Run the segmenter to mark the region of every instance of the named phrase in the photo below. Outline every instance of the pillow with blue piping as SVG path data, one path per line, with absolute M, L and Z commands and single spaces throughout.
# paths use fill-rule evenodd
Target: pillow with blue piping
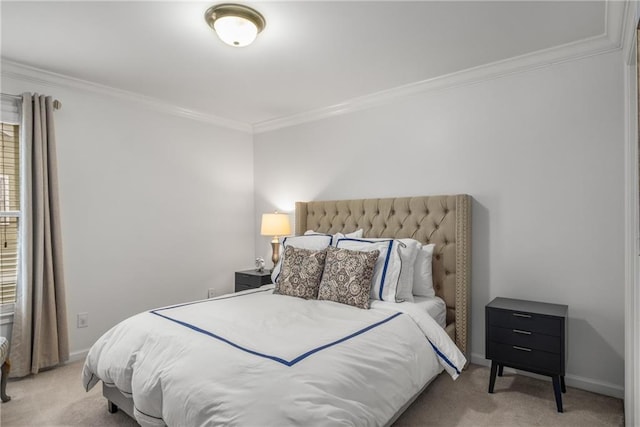
M 344 234 L 340 232 L 334 234 L 333 237 L 332 244 L 334 247 L 339 239 L 348 238 L 363 238 L 363 229 L 359 229 L 353 232 Z M 328 235 L 323 233 L 317 232 L 313 230 L 307 230 L 303 235 Z
M 305 249 L 313 251 L 320 251 L 331 245 L 333 237 L 331 235 L 317 234 L 312 235 L 300 236 L 292 236 L 283 238 L 281 243 L 279 252 L 280 254 L 280 258 L 278 262 L 274 267 L 271 275 L 273 283 L 277 285 L 285 253 L 285 247 L 292 246 L 301 249 Z
M 375 266 L 371 290 L 371 299 L 393 302 L 413 301 L 413 291 L 414 267 L 417 254 L 422 245 L 414 239 L 355 239 L 345 238 L 338 240 L 335 247 L 361 251 L 378 250 L 380 254 Z

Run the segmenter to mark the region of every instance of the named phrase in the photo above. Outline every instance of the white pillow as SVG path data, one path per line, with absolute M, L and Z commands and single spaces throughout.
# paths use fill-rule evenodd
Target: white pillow
M 280 245 L 279 252 L 280 258 L 278 262 L 274 267 L 271 275 L 273 283 L 277 283 L 278 276 L 279 276 L 283 260 L 284 249 L 288 246 L 316 251 L 319 251 L 324 249 L 331 245 L 333 238 L 333 236 L 325 234 L 311 234 L 313 235 L 293 236 L 283 238 Z
M 414 274 L 416 258 L 422 247 L 422 244 L 418 241 L 414 239 L 407 239 L 398 239 L 399 242 L 397 251 L 402 263 L 401 272 L 398 287 L 397 298 L 401 300 L 412 302 L 414 301 L 413 294 Z
M 412 293 L 415 259 L 421 245 L 415 239 L 355 239 L 345 238 L 337 240 L 336 247 L 363 251 L 379 250 L 380 252 L 374 271 L 372 282 L 371 295 L 372 299 L 394 302 L 413 301 L 413 293 Z
M 415 262 L 418 252 L 422 249 L 422 244 L 417 240 L 409 238 L 395 239 L 398 244 L 394 245 L 395 257 L 400 257 L 401 269 L 397 287 L 396 298 L 399 302 L 403 301 L 414 302 L 414 297 L 413 289 Z M 366 240 L 378 241 L 387 240 L 388 239 L 371 238 Z
M 433 280 L 432 259 L 435 246 L 434 244 L 422 245 L 421 250 L 418 250 L 414 266 L 413 294 L 417 296 L 435 297 L 435 291 L 433 287 Z
M 362 238 L 363 236 L 363 229 L 359 229 L 351 233 L 344 234 L 339 232 L 333 235 L 333 237 L 332 246 L 336 246 L 337 242 L 339 239 L 348 238 Z M 318 234 L 325 235 L 325 234 L 317 232 L 313 230 L 308 230 L 303 234 L 306 235 L 313 235 Z

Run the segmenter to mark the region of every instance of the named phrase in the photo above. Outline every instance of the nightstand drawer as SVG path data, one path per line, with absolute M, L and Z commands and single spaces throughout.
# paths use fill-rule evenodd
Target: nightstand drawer
M 536 332 L 548 335 L 560 336 L 563 330 L 562 319 L 557 317 L 550 317 L 532 313 L 504 310 L 493 309 L 488 312 L 488 321 L 489 325 L 510 329 L 517 329 L 532 332 Z
M 545 335 L 535 332 L 512 328 L 508 329 L 494 326 L 490 326 L 488 330 L 488 337 L 489 341 L 510 345 L 514 345 L 522 347 L 546 351 L 547 352 L 560 354 L 562 350 L 562 344 L 560 336 Z
M 239 292 L 251 289 L 256 289 L 256 286 L 243 284 L 236 284 L 235 287 L 234 292 Z
M 562 355 L 555 353 L 551 353 L 522 346 L 517 346 L 494 342 L 489 342 L 486 357 L 492 360 L 516 368 L 545 372 L 556 374 L 563 371 L 562 366 Z
M 252 287 L 258 287 L 267 284 L 271 284 L 271 278 L 269 273 L 259 273 L 235 272 L 235 281 L 236 285 L 248 285 Z

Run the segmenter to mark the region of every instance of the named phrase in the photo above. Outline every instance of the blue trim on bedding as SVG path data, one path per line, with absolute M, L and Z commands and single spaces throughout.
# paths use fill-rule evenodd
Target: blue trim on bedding
M 382 275 L 380 283 L 380 287 L 378 291 L 379 300 L 384 301 L 388 301 L 383 298 L 383 293 L 387 271 L 388 266 L 390 259 L 394 239 L 386 240 L 378 240 L 374 241 L 365 239 L 351 238 L 343 238 L 338 240 L 336 247 L 339 247 L 339 243 L 342 241 L 354 241 L 358 242 L 375 244 L 389 242 L 386 257 L 383 268 Z M 396 295 L 394 295 L 394 300 L 391 302 L 396 302 Z
M 142 411 L 135 406 L 135 403 L 134 406 L 134 410 L 147 417 L 155 419 L 164 421 L 164 419 L 160 417 L 153 416 Z
M 393 241 L 389 241 L 389 246 L 387 250 L 387 255 L 385 260 L 383 272 L 381 280 L 381 283 L 379 291 L 379 296 L 380 300 L 384 300 L 383 297 L 383 292 L 387 270 L 392 250 Z M 395 302 L 395 294 L 394 297 L 394 301 L 392 302 Z
M 151 312 L 151 313 L 171 321 L 179 324 L 188 328 L 224 342 L 234 347 L 251 354 L 261 357 L 267 358 L 286 365 L 290 366 L 288 362 L 280 357 L 272 356 L 254 351 L 236 344 L 229 340 L 220 336 L 185 322 L 160 314 L 154 311 Z
M 393 315 L 383 320 L 362 329 L 352 334 L 328 344 L 325 345 L 312 350 L 292 360 L 290 366 L 298 362 L 315 353 L 348 340 L 352 338 L 362 334 L 376 327 L 389 321 L 402 314 L 404 314 L 400 312 L 398 312 Z
M 289 361 L 279 357 L 258 352 L 239 345 L 230 340 L 203 329 L 191 324 L 164 315 L 157 312 L 159 310 L 154 310 L 149 312 L 163 318 L 181 325 L 210 337 L 221 341 L 233 347 L 253 355 L 275 361 L 284 365 L 290 367 L 310 356 L 318 352 L 346 341 L 364 333 L 397 317 L 404 313 L 398 312 L 382 320 L 357 331 L 347 336 L 332 342 L 313 349 Z
M 429 340 L 428 340 L 434 350 L 438 356 L 454 369 L 457 374 L 460 375 L 460 371 L 443 353 Z
M 90 377 L 86 384 L 85 385 L 83 381 L 83 384 L 86 392 L 90 391 L 88 387 L 91 382 L 92 382 L 94 378 L 98 378 L 99 381 L 100 379 L 92 372 Z

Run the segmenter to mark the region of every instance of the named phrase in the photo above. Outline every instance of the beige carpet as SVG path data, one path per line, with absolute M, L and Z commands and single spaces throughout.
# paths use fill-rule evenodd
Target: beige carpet
M 494 395 L 487 394 L 489 369 L 472 364 L 455 383 L 447 375 L 440 375 L 403 415 L 397 422 L 396 426 L 578 426 L 623 426 L 623 404 L 621 400 L 569 388 L 564 396 L 565 414 L 556 413 L 551 383 L 523 376 L 506 374 L 497 381 Z M 137 425 L 123 413 L 109 414 L 106 408 L 106 402 L 101 396 L 101 387 L 96 387 L 87 394 L 81 386 L 81 361 L 71 364 L 8 384 L 8 394 L 13 397 L 10 402 L 0 405 L 0 423 L 1 427 L 22 426 L 131 426 Z

